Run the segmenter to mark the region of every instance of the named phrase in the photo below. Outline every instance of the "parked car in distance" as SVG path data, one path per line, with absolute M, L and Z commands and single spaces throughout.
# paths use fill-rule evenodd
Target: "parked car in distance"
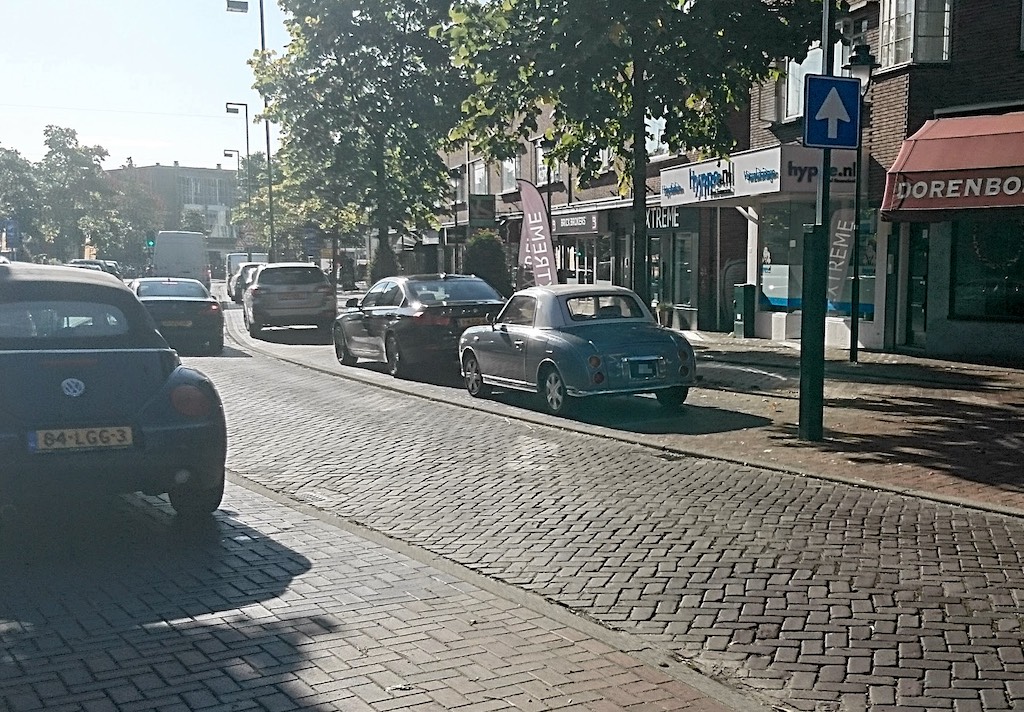
M 337 312 L 335 293 L 326 276 L 318 267 L 310 263 L 294 262 L 280 262 L 260 265 L 243 295 L 243 319 L 251 336 L 256 337 L 263 327 L 274 326 L 312 325 L 329 334 Z
M 15 501 L 60 492 L 169 494 L 170 502 L 181 517 L 209 514 L 218 508 L 223 496 L 227 432 L 221 399 L 212 382 L 199 371 L 185 367 L 157 330 L 147 310 L 124 283 L 86 269 L 16 263 L 0 267 L 0 428 L 0 497 Z
M 224 314 L 220 304 L 199 280 L 152 277 L 136 279 L 130 283 L 130 287 L 152 316 L 160 332 L 172 347 L 181 351 L 196 351 L 211 355 L 219 355 L 224 349 Z
M 247 262 L 241 264 L 238 268 L 229 278 L 227 284 L 227 292 L 233 301 L 237 303 L 242 303 L 244 291 L 248 286 L 258 267 L 265 263 L 257 262 Z
M 260 264 L 269 262 L 269 254 L 260 252 L 237 252 L 233 253 L 228 253 L 225 258 L 226 272 L 227 279 L 238 272 L 238 268 L 244 263 L 255 263 Z
M 419 366 L 425 363 L 457 363 L 459 335 L 470 325 L 485 323 L 497 313 L 504 303 L 504 299 L 487 281 L 472 275 L 442 274 L 424 274 L 383 278 L 375 283 L 362 297 L 349 299 L 344 310 L 335 321 L 332 336 L 338 361 L 344 365 L 354 365 L 359 357 L 386 362 L 389 374 L 398 377 L 407 377 Z
M 106 272 L 115 276 L 121 279 L 121 273 L 116 262 L 107 260 L 91 259 L 73 259 L 68 262 L 69 266 L 91 269 L 97 269 Z
M 553 414 L 567 413 L 575 399 L 608 395 L 654 393 L 661 404 L 674 408 L 682 405 L 697 375 L 693 349 L 682 334 L 660 326 L 636 294 L 627 288 L 604 285 L 555 285 L 546 287 L 532 287 L 515 293 L 490 325 L 469 327 L 461 336 L 459 346 L 461 368 L 468 392 L 475 397 L 486 397 L 493 386 L 542 394 L 544 407 Z

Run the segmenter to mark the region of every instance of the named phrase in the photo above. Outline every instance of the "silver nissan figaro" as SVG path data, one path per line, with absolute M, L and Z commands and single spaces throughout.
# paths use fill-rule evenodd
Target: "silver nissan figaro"
M 487 397 L 493 387 L 540 393 L 545 407 L 552 414 L 566 414 L 577 399 L 595 396 L 653 393 L 661 404 L 675 409 L 681 406 L 697 376 L 693 349 L 682 334 L 660 326 L 638 296 L 627 288 L 608 285 L 557 285 L 527 288 L 514 294 L 491 324 L 469 327 L 461 336 L 459 346 L 461 370 L 468 392 L 475 397 Z

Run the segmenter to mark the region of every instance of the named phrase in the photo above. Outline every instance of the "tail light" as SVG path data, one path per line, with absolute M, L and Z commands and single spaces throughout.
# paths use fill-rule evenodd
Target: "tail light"
M 204 311 L 204 313 L 209 314 L 215 314 L 221 311 L 219 304 L 213 303 L 208 305 Z
M 182 415 L 192 418 L 208 417 L 212 412 L 214 405 L 212 400 L 204 390 L 192 385 L 178 385 L 170 394 L 171 403 L 174 409 Z
M 253 299 L 257 298 L 260 294 L 261 290 L 259 286 L 254 286 L 249 288 L 248 292 L 249 291 Z
M 596 369 L 600 367 L 602 362 L 600 357 L 596 355 L 589 356 L 588 363 L 592 369 Z
M 595 384 L 599 385 L 603 383 L 606 378 L 602 372 L 598 371 L 593 375 L 592 379 Z
M 451 320 L 449 315 L 438 312 L 425 310 L 413 315 L 419 324 L 437 326 L 451 326 Z

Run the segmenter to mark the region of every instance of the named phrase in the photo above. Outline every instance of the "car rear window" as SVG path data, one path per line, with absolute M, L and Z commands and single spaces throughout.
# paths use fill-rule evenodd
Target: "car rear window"
M 138 297 L 171 297 L 204 298 L 208 297 L 208 292 L 202 284 L 194 282 L 140 282 L 137 291 Z
M 645 315 L 638 302 L 632 296 L 620 294 L 600 294 L 566 298 L 566 304 L 570 317 L 574 321 L 603 320 L 644 317 Z
M 128 319 L 122 311 L 114 305 L 90 301 L 25 301 L 0 303 L 0 340 L 26 341 L 58 338 L 63 340 L 92 339 L 126 335 L 129 329 Z
M 459 279 L 441 280 L 432 280 L 412 281 L 408 282 L 408 289 L 411 297 L 423 303 L 427 303 L 451 301 L 475 301 L 502 300 L 501 295 L 483 279 Z
M 258 280 L 261 285 L 308 285 L 326 283 L 326 277 L 323 272 L 314 266 L 307 267 L 288 267 L 265 269 L 260 273 Z

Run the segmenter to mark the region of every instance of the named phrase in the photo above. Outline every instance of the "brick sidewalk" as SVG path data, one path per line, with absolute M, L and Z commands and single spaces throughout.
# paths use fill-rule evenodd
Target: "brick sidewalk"
M 825 376 L 824 439 L 817 443 L 798 440 L 800 345 L 734 337 L 725 333 L 687 332 L 698 356 L 698 372 L 704 374 L 703 388 L 696 389 L 688 402 L 693 406 L 728 409 L 764 420 L 761 425 L 726 433 L 714 433 L 688 440 L 686 448 L 706 454 L 902 491 L 921 493 L 948 501 L 971 504 L 1024 516 L 1024 468 L 1019 464 L 1024 445 L 1021 424 L 1024 414 L 1024 369 L 951 362 L 888 353 L 860 352 L 859 363 L 849 363 L 847 350 L 829 350 L 826 354 Z M 774 376 L 753 380 L 735 375 L 729 369 L 751 369 Z

